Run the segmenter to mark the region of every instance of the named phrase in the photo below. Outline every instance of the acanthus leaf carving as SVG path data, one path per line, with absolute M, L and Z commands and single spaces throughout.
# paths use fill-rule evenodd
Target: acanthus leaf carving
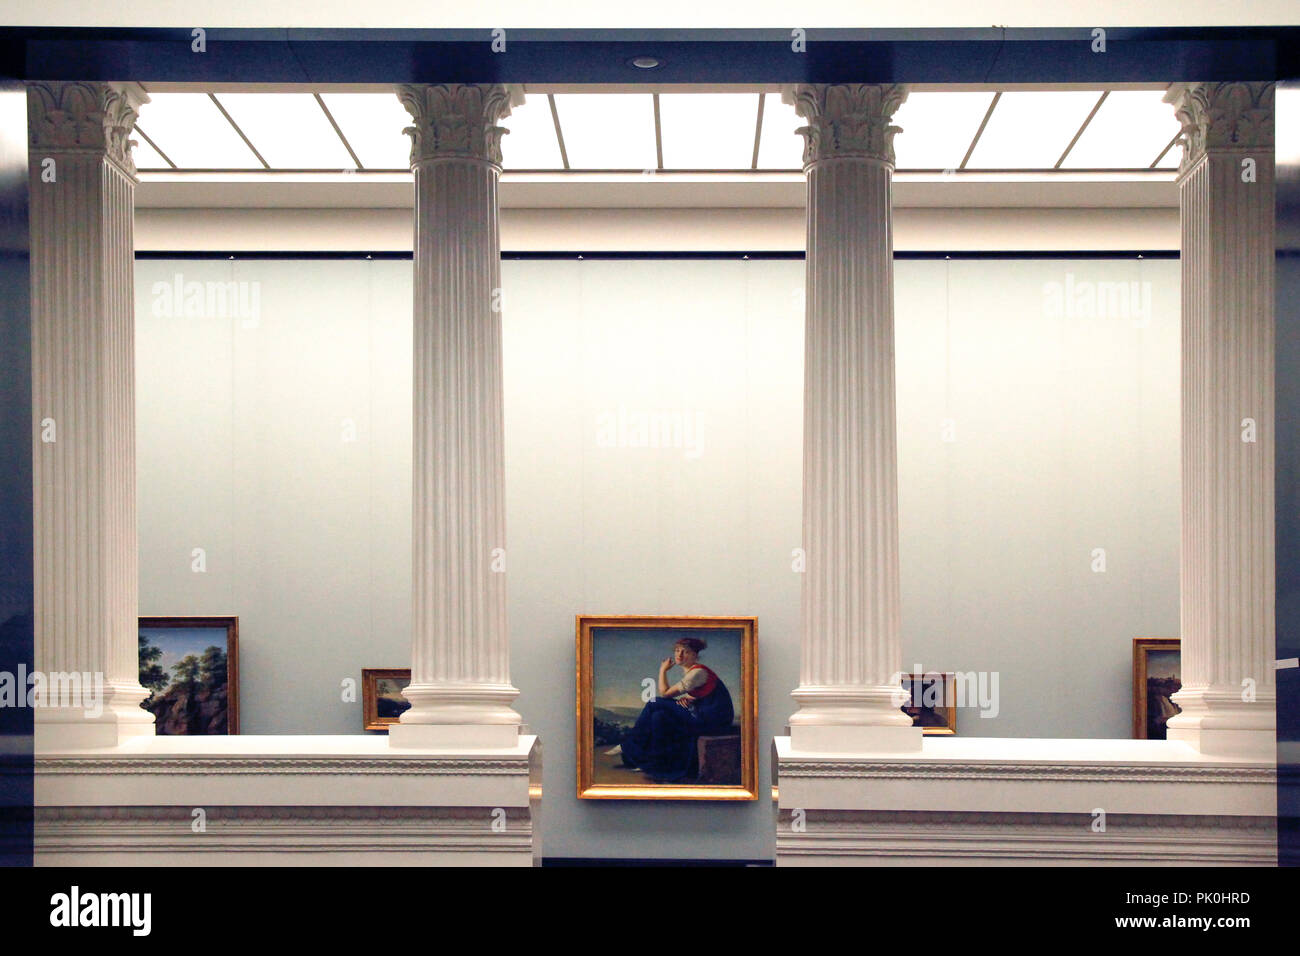
M 141 87 L 133 83 L 73 82 L 31 82 L 27 85 L 30 146 L 33 154 L 56 151 L 101 152 L 131 176 L 137 173 L 131 152 L 136 143 L 130 137 L 138 119 L 140 107 L 150 100 Z
M 801 84 L 785 91 L 784 101 L 795 106 L 797 114 L 810 122 L 796 131 L 805 139 L 803 159 L 805 167 L 820 160 L 841 157 L 872 158 L 893 165 L 895 161 L 893 138 L 902 129 L 892 124 L 893 116 L 908 96 L 906 86 L 890 84 Z
M 423 161 L 450 158 L 475 159 L 502 165 L 501 137 L 510 131 L 496 124 L 511 114 L 511 107 L 522 104 L 522 95 L 512 88 L 499 84 L 440 84 L 436 85 L 402 85 L 397 88 L 397 96 L 414 121 L 414 125 L 403 129 L 412 141 L 410 160 L 413 167 Z
M 1175 83 L 1166 94 L 1165 101 L 1173 105 L 1182 130 L 1177 142 L 1183 149 L 1180 171 L 1186 172 L 1209 150 L 1272 150 L 1274 146 L 1274 120 L 1275 84 L 1262 82 Z

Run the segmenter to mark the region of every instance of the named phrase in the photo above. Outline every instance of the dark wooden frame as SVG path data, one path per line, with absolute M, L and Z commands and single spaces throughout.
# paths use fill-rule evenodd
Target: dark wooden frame
M 1148 739 L 1147 734 L 1147 660 L 1149 652 L 1153 650 L 1164 651 L 1172 650 L 1181 652 L 1181 642 L 1179 638 L 1134 638 L 1133 643 L 1133 695 L 1132 728 L 1134 739 Z
M 387 732 L 389 727 L 398 722 L 400 718 L 380 718 L 377 712 L 377 680 L 382 679 L 399 679 L 404 677 L 409 685 L 412 673 L 411 668 L 362 668 L 362 679 L 363 725 L 365 730 Z
M 142 617 L 138 617 L 138 628 L 225 628 L 227 633 L 227 735 L 239 735 L 239 678 L 238 655 L 238 616 L 182 617 Z
M 577 797 L 584 799 L 684 800 L 745 801 L 758 800 L 757 617 L 735 616 L 577 615 L 576 622 Z M 741 631 L 741 699 L 735 708 L 741 724 L 741 784 L 737 786 L 706 784 L 615 785 L 594 783 L 594 729 L 592 720 L 594 691 L 593 627 L 737 629 Z

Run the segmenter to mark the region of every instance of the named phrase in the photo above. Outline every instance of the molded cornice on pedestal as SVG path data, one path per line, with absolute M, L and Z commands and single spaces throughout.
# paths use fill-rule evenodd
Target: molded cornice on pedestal
M 405 85 L 398 87 L 397 96 L 416 124 L 403 130 L 412 140 L 410 159 L 412 167 L 424 162 L 457 158 L 489 162 L 499 167 L 502 163 L 501 138 L 509 130 L 495 124 L 510 115 L 512 107 L 523 104 L 523 96 L 519 88 L 502 85 L 445 84 L 441 85 Z
M 141 106 L 150 100 L 140 85 L 133 83 L 61 82 L 37 82 L 27 84 L 30 145 L 32 154 L 67 152 L 102 153 L 131 177 L 137 174 L 131 151 L 135 141 L 130 140 Z
M 809 121 L 809 125 L 796 130 L 805 140 L 803 159 L 805 169 L 813 163 L 832 158 L 856 158 L 873 159 L 893 166 L 895 162 L 893 138 L 902 129 L 891 124 L 894 114 L 907 97 L 907 88 L 900 85 L 851 84 L 845 85 L 804 84 L 785 89 L 782 101 L 794 105 L 798 115 Z
M 1095 784 L 1131 783 L 1206 783 L 1275 785 L 1277 777 L 1276 768 L 1255 764 L 1187 764 L 1183 765 L 1100 763 L 1087 764 L 1049 761 L 1015 762 L 971 761 L 967 762 L 928 760 L 923 762 L 884 761 L 870 758 L 840 759 L 833 762 L 795 757 L 781 760 L 781 778 L 822 778 L 838 780 L 912 780 L 917 778 L 988 782 L 1049 781 Z
M 1172 103 L 1183 131 L 1178 141 L 1183 149 L 1180 173 L 1186 173 L 1209 150 L 1267 150 L 1271 153 L 1275 142 L 1274 119 L 1275 83 L 1237 83 L 1212 83 L 1174 84 L 1165 95 L 1165 102 Z

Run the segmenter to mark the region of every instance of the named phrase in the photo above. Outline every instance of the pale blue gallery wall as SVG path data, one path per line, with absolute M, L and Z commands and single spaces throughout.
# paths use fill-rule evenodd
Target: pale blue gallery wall
M 769 779 L 769 738 L 783 731 L 798 680 L 799 576 L 791 567 L 800 536 L 803 262 L 788 261 L 583 259 L 503 262 L 509 611 L 518 710 L 545 741 L 546 855 L 762 858 L 772 855 L 771 806 L 578 801 L 574 793 L 574 616 L 579 613 L 744 614 L 759 617 L 761 776 Z M 1178 634 L 1178 262 L 1166 260 L 900 260 L 896 272 L 898 427 L 904 665 L 997 675 L 997 717 L 970 706 L 958 714 L 959 733 L 986 736 L 1128 737 L 1132 638 Z M 136 263 L 141 615 L 239 615 L 241 729 L 246 733 L 361 733 L 360 704 L 343 700 L 342 683 L 365 668 L 409 663 L 411 298 L 410 261 L 142 260 Z M 171 298 L 189 282 L 236 283 L 234 300 L 187 308 Z

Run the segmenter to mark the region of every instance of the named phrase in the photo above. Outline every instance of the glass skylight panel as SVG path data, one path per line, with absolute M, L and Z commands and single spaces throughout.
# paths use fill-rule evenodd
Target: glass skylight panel
M 411 116 L 394 93 L 323 93 L 322 98 L 364 167 L 369 170 L 409 170 L 411 140 L 402 130 L 414 124 Z
M 356 165 L 313 96 L 299 93 L 251 93 L 235 94 L 219 93 L 216 98 L 272 169 L 355 169 Z
M 500 124 L 510 131 L 502 137 L 503 169 L 563 169 L 563 164 L 548 99 L 545 94 L 534 93 L 527 96 L 523 105 L 512 108 L 511 114 Z
M 921 92 L 911 94 L 895 114 L 893 125 L 901 127 L 903 131 L 895 136 L 896 169 L 955 169 L 959 167 L 986 113 L 994 92 Z
M 779 93 L 766 93 L 759 156 L 758 168 L 765 170 L 802 170 L 804 139 L 794 131 L 807 124 L 795 111 L 793 105 L 784 104 Z
M 137 170 L 170 170 L 171 168 L 163 158 L 144 138 L 137 127 L 135 134 L 128 137 L 136 143 L 132 150 L 132 156 Z
M 1148 168 L 1180 128 L 1172 105 L 1163 102 L 1164 91 L 1111 91 L 1063 163 L 1061 168 Z M 1161 161 L 1161 166 L 1177 166 L 1179 151 L 1173 148 Z
M 661 94 L 659 99 L 664 166 L 669 169 L 726 170 L 750 169 L 753 159 L 753 149 L 759 99 L 757 94 L 679 94 Z
M 1275 156 L 1277 165 L 1289 165 L 1300 162 L 1300 125 L 1284 120 L 1280 122 L 1275 122 Z M 1279 85 L 1275 93 L 1275 116 L 1287 118 L 1295 116 L 1300 104 L 1300 90 Z M 1161 162 L 1161 166 L 1176 166 L 1181 156 L 1181 150 L 1175 146 Z
M 1101 96 L 1101 91 L 1053 91 L 1049 92 L 1011 92 L 1003 93 L 967 165 L 971 169 L 1052 169 Z
M 156 93 L 150 95 L 150 102 L 140 108 L 139 122 L 162 151 L 166 153 L 180 169 L 263 169 L 262 165 L 205 93 Z
M 607 169 L 641 170 L 657 168 L 657 163 L 652 96 L 648 93 L 628 94 L 557 94 L 555 98 L 563 136 L 571 168 L 584 170 Z

